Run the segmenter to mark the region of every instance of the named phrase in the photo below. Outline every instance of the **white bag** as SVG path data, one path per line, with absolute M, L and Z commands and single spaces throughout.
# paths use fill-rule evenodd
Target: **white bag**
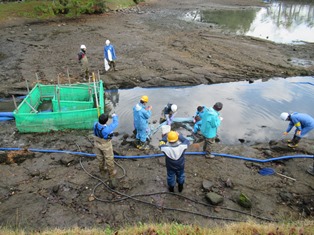
M 110 68 L 108 61 L 105 59 L 104 60 L 104 65 L 105 71 L 108 71 Z

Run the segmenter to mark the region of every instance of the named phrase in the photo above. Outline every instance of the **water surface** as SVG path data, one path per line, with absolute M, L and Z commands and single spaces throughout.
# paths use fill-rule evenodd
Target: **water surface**
M 224 30 L 238 34 L 256 37 L 272 41 L 278 43 L 293 43 L 314 42 L 314 3 L 310 1 L 270 1 L 271 3 L 262 8 L 257 9 L 223 10 L 197 10 L 186 13 L 183 18 L 187 20 L 192 21 L 215 24 L 222 26 Z
M 200 85 L 191 87 L 179 88 L 138 88 L 123 90 L 107 91 L 106 94 L 110 101 L 109 105 L 120 117 L 118 132 L 132 134 L 133 128 L 133 117 L 132 108 L 140 99 L 142 95 L 149 95 L 149 105 L 153 106 L 151 121 L 159 121 L 161 111 L 168 102 L 177 104 L 178 108 L 177 117 L 192 117 L 195 113 L 197 106 L 204 105 L 209 107 L 219 100 L 225 105 L 220 115 L 224 118 L 220 128 L 219 133 L 222 142 L 228 144 L 238 144 L 240 139 L 245 139 L 246 142 L 268 141 L 272 139 L 280 139 L 288 124 L 279 118 L 281 112 L 304 112 L 309 114 L 314 117 L 314 111 L 313 107 L 314 97 L 314 77 L 293 77 L 288 79 L 280 78 L 272 79 L 266 82 L 258 81 L 251 84 L 244 82 L 229 83 L 210 85 Z M 307 136 L 314 139 L 314 131 Z M 155 135 L 160 139 L 160 131 Z M 153 125 L 156 127 L 158 123 Z M 289 135 L 292 136 L 293 132 Z

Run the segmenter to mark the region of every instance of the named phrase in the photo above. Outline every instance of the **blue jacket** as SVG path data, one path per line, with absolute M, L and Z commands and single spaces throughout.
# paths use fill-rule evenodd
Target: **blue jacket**
M 166 158 L 166 167 L 175 170 L 179 170 L 183 168 L 184 168 L 185 160 L 184 154 L 190 143 L 189 140 L 184 137 L 180 134 L 179 136 L 179 140 L 175 143 L 166 143 L 167 141 L 167 135 L 165 135 L 161 140 L 165 143 L 161 145 L 160 146 L 160 150 L 165 154 Z
M 110 125 L 104 124 L 106 125 L 103 125 L 98 122 L 95 123 L 93 128 L 94 132 L 94 135 L 100 138 L 107 139 L 111 139 L 112 135 L 112 134 L 114 130 L 118 125 L 118 117 L 116 114 L 114 117 L 113 115 L 113 120 L 111 124 Z
M 196 134 L 199 130 L 200 132 L 201 128 L 202 120 L 197 121 L 194 125 L 193 132 L 194 133 Z
M 299 113 L 295 112 L 291 114 L 290 115 L 290 121 L 287 129 L 286 132 L 290 132 L 293 127 L 295 126 L 298 131 L 301 131 L 301 138 L 311 130 L 314 129 L 314 118 L 309 115 L 304 113 Z
M 218 112 L 211 107 L 212 108 L 206 108 L 202 117 L 201 132 L 204 137 L 208 138 L 212 138 L 216 137 L 218 128 L 220 126 L 221 122 L 220 118 L 218 117 L 220 116 L 219 112 Z
M 111 61 L 116 60 L 116 56 L 114 47 L 110 44 L 110 45 L 104 47 L 104 58 L 108 60 L 109 61 Z M 112 60 L 109 60 L 108 51 L 110 51 L 112 56 Z
M 148 120 L 151 116 L 151 110 L 146 110 L 146 106 L 144 104 L 140 103 L 139 103 L 133 107 L 133 114 L 134 122 L 134 126 L 136 129 L 140 129 L 142 130 L 147 129 L 148 125 Z

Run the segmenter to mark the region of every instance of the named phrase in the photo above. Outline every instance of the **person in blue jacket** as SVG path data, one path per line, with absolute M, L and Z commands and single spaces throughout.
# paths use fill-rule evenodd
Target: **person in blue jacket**
M 171 131 L 163 137 L 160 143 L 160 150 L 165 154 L 166 158 L 167 180 L 168 188 L 170 192 L 174 192 L 174 188 L 177 182 L 178 184 L 178 192 L 182 192 L 185 181 L 185 170 L 184 172 L 185 164 L 185 157 L 184 155 L 190 143 L 188 139 L 187 139 L 176 131 Z
M 113 134 L 113 132 L 117 127 L 119 123 L 118 121 L 118 117 L 116 114 L 112 114 L 113 122 L 109 125 L 106 124 L 109 118 L 107 114 L 101 114 L 98 119 L 98 122 L 95 123 L 93 128 L 94 136 L 94 142 L 96 157 L 99 162 L 99 169 L 101 174 L 104 175 L 105 173 L 105 163 L 109 173 L 109 186 L 113 188 L 115 187 L 114 178 L 117 172 L 114 167 L 114 155 L 111 141 Z
M 288 146 L 293 148 L 298 146 L 298 144 L 303 137 L 312 130 L 314 129 L 314 118 L 307 114 L 303 113 L 299 113 L 295 112 L 291 114 L 284 112 L 283 111 L 280 116 L 282 120 L 287 121 L 289 121 L 289 124 L 286 130 L 283 134 L 286 135 L 291 131 L 294 126 L 296 129 L 293 137 L 292 140 L 288 141 Z
M 114 47 L 107 38 L 106 42 L 106 46 L 104 48 L 104 56 L 105 70 L 107 71 L 106 67 L 107 69 L 106 62 L 109 67 L 108 68 L 109 71 L 113 69 L 115 72 L 116 70 L 116 66 L 115 62 L 116 58 L 115 48 Z
M 204 138 L 204 142 L 203 151 L 207 153 L 206 154 L 205 157 L 209 158 L 213 158 L 215 156 L 211 154 L 211 145 L 215 143 L 215 141 L 217 134 L 218 129 L 221 123 L 222 117 L 221 119 L 219 111 L 221 111 L 223 107 L 223 105 L 221 102 L 217 102 L 213 107 L 209 108 L 205 108 L 204 113 L 205 114 L 202 114 L 201 130 L 201 134 L 202 134 Z
M 135 127 L 136 133 L 136 147 L 139 149 L 145 149 L 147 146 L 147 142 L 149 131 L 148 121 L 151 116 L 152 112 L 152 106 L 145 106 L 148 102 L 148 96 L 145 95 L 141 97 L 140 102 L 133 107 L 134 129 Z

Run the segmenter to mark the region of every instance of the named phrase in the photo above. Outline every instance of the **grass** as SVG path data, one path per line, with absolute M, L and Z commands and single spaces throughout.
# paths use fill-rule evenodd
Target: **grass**
M 40 19 L 47 19 L 56 18 L 59 16 L 54 16 L 50 11 L 49 13 L 49 9 L 48 5 L 52 3 L 52 1 L 29 0 L 28 0 L 26 0 L 22 2 L 11 2 L 0 4 L 0 22 L 4 22 L 9 19 L 12 18 L 17 18 Z M 133 0 L 104 0 L 105 4 L 112 10 L 130 7 L 130 6 L 134 6 L 135 4 Z M 43 8 L 44 5 L 47 10 L 47 12 L 48 13 L 39 15 L 37 11 L 34 9 L 39 8 Z
M 1 22 L 11 17 L 36 18 L 37 16 L 35 11 L 34 8 L 39 6 L 43 4 L 43 2 L 41 1 L 25 1 L 23 2 L 11 2 L 3 4 L 0 4 L 0 20 Z
M 239 223 L 232 223 L 221 226 L 216 226 L 209 228 L 204 228 L 192 225 L 184 225 L 176 223 L 168 224 L 144 224 L 140 223 L 137 225 L 117 230 L 108 228 L 104 229 L 82 229 L 76 228 L 64 230 L 60 229 L 55 229 L 38 232 L 32 232 L 21 230 L 0 229 L 0 235 L 24 235 L 28 234 L 33 235 L 90 235 L 110 235 L 114 234 L 123 235 L 196 235 L 267 235 L 309 235 L 314 234 L 314 220 L 305 220 L 303 221 L 298 221 L 290 223 L 271 223 L 259 224 L 252 221 Z

